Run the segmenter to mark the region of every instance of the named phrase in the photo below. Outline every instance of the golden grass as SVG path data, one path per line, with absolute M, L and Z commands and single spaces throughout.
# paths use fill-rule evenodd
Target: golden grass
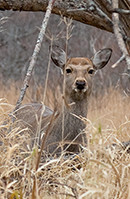
M 14 199 L 27 199 L 34 198 L 39 199 L 43 198 L 58 199 L 67 199 L 71 198 L 82 199 L 130 199 L 130 155 L 120 147 L 119 143 L 122 141 L 130 140 L 130 99 L 114 89 L 109 90 L 104 96 L 100 96 L 97 98 L 92 97 L 90 100 L 88 119 L 84 119 L 87 124 L 85 131 L 88 139 L 88 146 L 78 155 L 74 157 L 70 157 L 66 158 L 60 157 L 56 159 L 49 160 L 43 163 L 41 162 L 37 171 L 35 171 L 38 153 L 38 149 L 36 147 L 32 150 L 24 147 L 29 141 L 30 137 L 28 129 L 21 129 L 15 126 L 10 127 L 12 122 L 10 120 L 6 125 L 6 129 L 3 123 L 8 117 L 8 113 L 13 109 L 18 97 L 18 91 L 16 90 L 14 84 L 8 89 L 3 87 L 0 92 L 0 141 L 2 141 L 0 144 L 0 199 L 7 199 L 5 198 Z M 28 102 L 32 95 L 28 93 L 24 101 Z M 117 143 L 117 147 L 112 147 L 112 143 Z M 52 106 L 53 98 L 49 102 Z M 52 98 L 51 93 L 49 98 Z

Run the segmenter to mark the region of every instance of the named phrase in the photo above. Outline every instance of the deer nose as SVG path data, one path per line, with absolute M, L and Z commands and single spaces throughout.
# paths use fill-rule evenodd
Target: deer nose
M 85 80 L 77 80 L 76 83 L 77 89 L 81 90 L 84 89 L 84 88 L 86 84 Z

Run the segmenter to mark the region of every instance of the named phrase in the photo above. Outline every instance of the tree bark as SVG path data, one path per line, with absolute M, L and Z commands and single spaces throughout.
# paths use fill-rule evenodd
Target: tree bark
M 58 14 L 59 15 L 61 14 L 68 17 L 72 17 L 73 19 L 81 22 L 84 23 L 95 26 L 99 28 L 107 30 L 112 32 L 112 23 L 111 16 L 109 13 L 109 17 L 107 11 L 102 11 L 102 3 L 100 3 L 101 5 L 99 8 L 98 3 L 94 3 L 94 1 L 89 0 L 91 1 L 77 0 L 58 0 L 55 2 L 55 6 L 53 8 L 52 13 Z M 48 4 L 48 0 L 22 0 L 24 1 L 18 0 L 5 0 L 0 0 L 0 9 L 3 10 L 11 10 L 11 9 L 15 11 L 15 10 L 24 11 L 46 11 L 46 8 Z
M 110 32 L 113 32 L 112 11 L 113 13 L 111 2 L 111 0 L 61 0 L 57 0 L 54 7 L 53 8 L 52 13 L 56 14 L 61 15 L 61 14 L 67 17 L 71 17 L 73 19 L 81 22 L 87 24 L 94 26 L 98 28 L 103 29 Z M 46 8 L 48 4 L 48 0 L 18 0 L 0 0 L 0 10 L 4 10 L 25 11 L 46 11 Z M 128 11 L 128 14 L 120 13 L 120 25 L 122 30 L 122 34 L 129 53 L 130 53 L 130 15 Z M 130 1 L 128 0 L 119 0 L 119 8 L 122 9 L 126 10 L 130 10 Z

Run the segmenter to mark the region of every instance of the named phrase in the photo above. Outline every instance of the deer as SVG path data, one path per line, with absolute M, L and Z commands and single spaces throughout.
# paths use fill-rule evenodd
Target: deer
M 84 57 L 79 57 L 67 58 L 66 52 L 58 46 L 54 44 L 51 54 L 51 58 L 55 65 L 61 70 L 64 77 L 64 93 L 63 91 L 64 108 L 60 110 L 52 123 L 50 128 L 49 133 L 46 139 L 44 149 L 48 154 L 52 154 L 59 155 L 63 151 L 67 153 L 72 154 L 78 153 L 81 149 L 80 146 L 82 145 L 87 146 L 87 140 L 86 135 L 84 131 L 86 125 L 81 118 L 87 117 L 89 99 L 92 91 L 93 79 L 96 71 L 101 69 L 106 66 L 111 57 L 112 53 L 112 49 L 108 48 L 102 49 L 95 53 L 93 57 L 89 59 L 90 58 Z M 53 114 L 53 111 L 47 107 L 41 104 L 36 103 L 32 103 L 27 105 L 21 106 L 19 110 L 15 114 L 17 119 L 21 119 L 28 127 L 30 127 L 33 132 L 33 138 L 35 137 L 37 124 L 36 119 L 38 120 L 42 113 L 41 122 L 41 127 L 40 131 L 45 133 L 46 126 L 50 121 Z

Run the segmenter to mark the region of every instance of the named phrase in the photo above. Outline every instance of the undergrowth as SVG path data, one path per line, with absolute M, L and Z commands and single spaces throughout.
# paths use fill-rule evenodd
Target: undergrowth
M 83 199 L 130 199 L 130 156 L 127 152 L 127 148 L 123 149 L 121 142 L 130 140 L 130 101 L 129 97 L 122 95 L 118 90 L 111 89 L 103 95 L 105 96 L 91 97 L 89 104 L 88 118 L 82 118 L 87 125 L 85 130 L 88 141 L 87 148 L 77 155 L 72 157 L 62 157 L 44 160 L 41 158 L 38 170 L 36 172 L 36 162 L 39 151 L 37 147 L 31 149 L 27 147 L 30 139 L 31 139 L 28 129 L 22 129 L 18 126 L 13 125 L 8 115 L 13 109 L 17 99 L 18 93 L 13 84 L 9 89 L 5 88 L 0 90 L 0 169 L 0 199 L 27 199 L 34 198 L 39 199 L 43 198 L 66 199 L 70 198 Z M 48 104 L 46 105 L 53 107 L 54 99 L 50 89 L 47 94 L 50 100 L 47 100 Z M 28 93 L 24 103 L 29 101 L 32 95 Z

